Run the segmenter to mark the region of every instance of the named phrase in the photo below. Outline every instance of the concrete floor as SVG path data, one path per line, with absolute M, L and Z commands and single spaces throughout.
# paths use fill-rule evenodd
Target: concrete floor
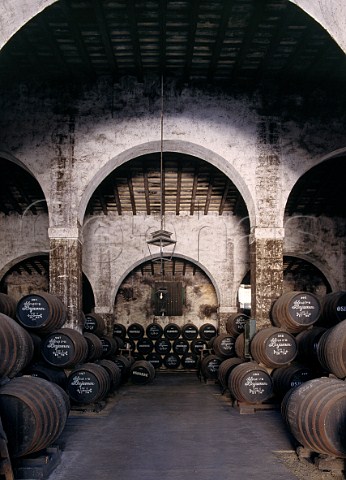
M 278 410 L 259 411 L 253 414 L 240 414 L 238 409 L 232 407 L 228 395 L 221 395 L 220 388 L 217 384 L 200 382 L 195 373 L 157 373 L 153 383 L 146 385 L 127 384 L 120 387 L 116 393 L 107 398 L 106 407 L 99 413 L 82 413 L 72 410 L 63 433 L 58 442 L 62 451 L 61 462 L 49 476 L 49 480 L 185 480 L 197 479 L 202 480 L 220 479 L 227 480 L 293 480 L 298 478 L 280 461 L 277 451 L 293 451 L 291 440 Z

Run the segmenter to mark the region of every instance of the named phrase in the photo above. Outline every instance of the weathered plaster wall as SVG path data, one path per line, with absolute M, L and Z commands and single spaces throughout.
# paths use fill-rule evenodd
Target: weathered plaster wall
M 141 154 L 159 150 L 160 118 L 159 86 L 155 79 L 147 79 L 143 86 L 130 79 L 123 79 L 122 84 L 116 85 L 103 81 L 93 86 L 77 85 L 69 90 L 36 89 L 22 86 L 1 96 L 0 123 L 0 149 L 20 160 L 40 182 L 48 203 L 51 238 L 63 235 L 65 228 L 76 232 L 75 239 L 83 243 L 82 250 L 83 268 L 93 287 L 97 306 L 103 313 L 110 313 L 117 290 L 125 276 L 137 264 L 145 259 L 146 236 L 151 229 L 157 229 L 158 219 L 144 215 L 83 219 L 86 205 L 95 188 L 117 166 Z M 166 87 L 164 133 L 166 150 L 194 154 L 220 168 L 238 187 L 249 209 L 252 235 L 266 242 L 283 237 L 284 209 L 289 193 L 300 176 L 323 158 L 346 147 L 345 114 L 338 110 L 337 100 L 314 95 L 303 97 L 291 94 L 282 97 L 277 92 L 247 95 L 205 91 L 196 88 L 178 90 L 172 82 Z M 167 218 L 167 227 L 175 233 L 177 240 L 177 253 L 204 266 L 214 281 L 223 314 L 236 309 L 236 292 L 241 280 L 249 268 L 249 233 L 243 230 L 241 219 L 227 216 L 182 216 Z M 4 254 L 0 268 L 4 269 L 11 260 L 42 249 L 35 230 L 24 239 L 15 238 L 15 229 L 21 225 L 21 219 L 1 216 L 1 226 L 13 234 L 1 238 Z M 336 251 L 328 257 L 330 282 L 341 286 L 344 275 L 340 271 L 341 244 L 345 234 L 337 241 L 326 229 L 320 232 L 320 242 L 312 242 L 310 255 L 324 265 L 327 245 Z M 290 242 L 284 249 L 292 255 L 301 248 L 300 233 L 291 228 L 285 233 Z M 47 240 L 48 220 L 46 216 L 39 230 L 46 252 L 49 248 Z M 80 222 L 82 237 L 78 240 Z

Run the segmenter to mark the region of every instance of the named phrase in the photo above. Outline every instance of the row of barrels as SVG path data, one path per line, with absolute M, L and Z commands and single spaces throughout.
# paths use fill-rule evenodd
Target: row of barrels
M 199 338 L 206 341 L 217 335 L 217 329 L 212 323 L 206 323 L 198 327 L 191 322 L 187 323 L 182 326 L 171 322 L 164 326 L 163 326 L 156 322 L 151 323 L 145 327 L 141 323 L 134 322 L 127 327 L 120 323 L 115 323 L 113 326 L 113 335 L 123 339 L 127 338 L 131 340 L 139 340 L 146 336 L 148 338 L 152 340 L 157 340 L 163 337 L 169 340 L 175 340 L 181 337 L 182 338 L 189 341 Z

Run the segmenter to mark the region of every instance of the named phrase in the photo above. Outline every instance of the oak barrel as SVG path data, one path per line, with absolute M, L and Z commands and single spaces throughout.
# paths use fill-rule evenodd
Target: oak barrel
M 19 324 L 12 318 L 0 312 L 0 352 L 1 356 L 0 369 L 0 378 L 6 376 L 10 378 L 14 377 L 24 369 L 32 360 L 34 352 L 34 343 L 29 333 Z
M 190 352 L 185 354 L 184 354 L 181 359 L 181 363 L 184 369 L 196 369 L 198 368 L 200 363 L 200 359 L 199 356 L 194 353 Z
M 126 336 L 126 329 L 125 325 L 119 323 L 115 323 L 113 326 L 113 336 L 119 337 L 123 339 L 124 340 Z
M 117 354 L 119 349 L 117 341 L 115 337 L 107 335 L 105 335 L 101 337 L 100 338 L 102 344 L 103 352 L 103 356 L 104 358 L 108 358 L 113 356 Z
M 326 377 L 322 377 L 310 380 L 291 390 L 286 394 L 281 404 L 281 413 L 295 439 L 303 446 L 312 451 L 334 457 L 346 458 L 346 384 L 343 380 Z
M 319 369 L 319 362 L 317 352 L 318 344 L 320 339 L 327 329 L 323 327 L 314 326 L 311 328 L 303 331 L 297 334 L 295 337 L 298 349 L 298 354 L 296 360 L 304 364 L 314 367 L 314 369 Z
M 16 318 L 16 310 L 17 304 L 16 300 L 7 294 L 3 293 L 0 293 L 0 313 L 2 313 L 14 319 Z
M 83 328 L 83 332 L 88 332 L 98 336 L 102 336 L 104 333 L 106 327 L 105 324 L 104 319 L 98 314 L 94 313 L 90 313 L 85 315 Z
M 41 450 L 51 445 L 60 435 L 64 429 L 70 408 L 69 400 L 65 391 L 59 386 L 44 379 L 30 376 L 16 377 L 0 388 L 0 414 L 5 432 L 7 436 L 10 455 L 15 458 L 25 456 Z
M 109 374 L 101 365 L 94 363 L 84 363 L 73 369 L 68 376 L 67 385 L 67 391 L 69 396 L 72 401 L 78 404 L 87 404 L 94 403 L 101 400 L 106 396 L 110 389 L 111 385 Z
M 150 362 L 154 367 L 156 369 L 160 368 L 161 367 L 163 363 L 163 356 L 155 352 L 152 352 L 146 356 L 146 360 Z
M 180 339 L 176 339 L 173 343 L 173 352 L 179 355 L 183 355 L 187 353 L 188 353 L 190 346 L 189 342 L 185 339 L 184 338 Z
M 164 338 L 159 338 L 155 343 L 154 350 L 155 348 L 156 353 L 161 354 L 159 355 L 164 355 L 168 354 L 171 350 L 172 349 L 172 345 L 170 341 L 168 339 Z
M 342 379 L 346 377 L 346 320 L 343 320 L 332 328 L 328 329 L 321 337 L 318 343 L 317 352 L 318 359 L 322 367 L 339 378 Z
M 143 337 L 145 332 L 144 329 L 144 327 L 140 324 L 136 322 L 131 324 L 130 324 L 127 329 L 127 334 L 129 338 L 129 339 L 136 340 L 137 340 Z
M 230 373 L 228 380 L 228 387 L 232 396 L 238 401 L 253 404 L 262 403 L 270 399 L 273 395 L 273 387 L 272 380 L 266 369 L 255 362 L 246 362 L 235 366 Z
M 161 338 L 163 334 L 163 330 L 162 326 L 156 323 L 150 323 L 146 328 L 146 334 L 149 339 L 154 340 Z
M 87 342 L 88 348 L 88 353 L 86 358 L 85 361 L 89 362 L 94 361 L 102 357 L 103 355 L 103 344 L 100 338 L 100 337 L 93 333 L 85 331 L 83 335 Z
M 168 369 L 177 369 L 180 365 L 181 361 L 179 355 L 173 352 L 172 353 L 168 353 L 168 354 L 164 356 L 163 361 L 164 366 Z
M 96 363 L 104 368 L 109 375 L 110 381 L 110 390 L 112 391 L 114 390 L 120 385 L 122 376 L 120 368 L 114 361 L 107 359 L 101 359 L 96 362 Z
M 88 355 L 88 346 L 87 341 L 83 335 L 76 330 L 69 328 L 62 328 L 55 332 L 51 333 L 45 337 L 42 343 L 42 355 L 45 361 L 51 365 L 65 368 L 74 366 L 85 361 Z
M 145 360 L 140 360 L 134 362 L 131 367 L 130 374 L 130 379 L 132 383 L 140 385 L 151 383 L 155 377 L 155 369 L 153 365 L 149 361 Z
M 217 335 L 217 329 L 213 324 L 209 323 L 204 323 L 199 329 L 199 335 L 203 340 L 207 341 Z
M 232 336 L 227 333 L 218 334 L 214 339 L 212 346 L 215 354 L 221 358 L 227 358 L 235 356 L 235 345 L 236 337 Z
M 173 340 L 178 339 L 181 334 L 181 329 L 177 324 L 173 323 L 168 323 L 164 328 L 164 336 L 166 339 Z
M 183 325 L 181 329 L 182 337 L 187 340 L 193 340 L 197 338 L 199 333 L 199 329 L 198 328 L 195 324 L 191 323 L 186 323 L 188 324 Z
M 65 369 L 54 367 L 41 361 L 36 363 L 30 364 L 27 369 L 23 372 L 26 375 L 30 375 L 36 377 L 42 378 L 50 382 L 54 383 L 58 385 L 65 390 L 67 382 L 67 376 L 64 370 Z
M 154 348 L 154 343 L 150 338 L 144 337 L 137 341 L 137 351 L 142 354 L 145 355 L 146 355 L 152 352 Z
M 295 337 L 290 333 L 279 327 L 268 327 L 258 331 L 257 332 L 252 339 L 250 345 L 250 351 L 251 355 L 256 362 L 271 368 L 279 367 L 291 363 L 296 357 L 298 352 Z
M 307 381 L 312 379 L 316 377 L 316 375 L 312 369 L 307 366 L 297 363 L 292 363 L 292 364 L 283 366 L 275 369 L 271 372 L 271 377 L 273 382 L 273 386 L 274 392 L 279 398 L 283 398 L 286 393 L 292 388 L 296 387 Z
M 224 388 L 228 388 L 228 378 L 231 372 L 235 366 L 240 364 L 243 363 L 243 360 L 239 358 L 235 357 L 231 358 L 229 358 L 224 360 L 220 365 L 218 371 L 218 379 L 220 383 Z
M 16 317 L 19 323 L 25 328 L 41 333 L 49 333 L 62 327 L 66 320 L 67 309 L 61 300 L 56 296 L 46 292 L 42 292 L 38 294 L 29 294 L 21 298 L 17 304 L 16 313 Z
M 319 320 L 322 310 L 321 302 L 316 295 L 308 292 L 295 291 L 291 291 L 285 293 L 275 300 L 271 309 L 271 320 L 274 326 L 285 328 L 288 332 L 297 333 L 313 325 Z
M 205 379 L 212 379 L 217 380 L 218 378 L 218 371 L 219 367 L 223 360 L 221 358 L 214 354 L 209 354 L 204 357 L 201 361 L 201 362 L 200 366 L 202 375 Z
M 226 323 L 226 330 L 230 335 L 237 336 L 242 333 L 244 332 L 245 326 L 246 321 L 250 318 L 249 316 L 243 313 L 234 313 L 227 318 Z
M 318 325 L 328 328 L 335 326 L 338 323 L 346 319 L 346 291 L 337 291 L 326 294 L 322 299 L 322 313 Z

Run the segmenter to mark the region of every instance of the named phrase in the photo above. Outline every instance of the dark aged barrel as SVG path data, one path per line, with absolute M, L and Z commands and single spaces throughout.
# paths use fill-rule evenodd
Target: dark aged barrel
M 335 326 L 338 323 L 346 319 L 346 291 L 338 291 L 326 294 L 322 299 L 322 313 L 318 325 L 328 328 Z
M 231 372 L 235 366 L 240 364 L 243 363 L 243 360 L 239 358 L 235 357 L 231 358 L 230 358 L 223 360 L 219 367 L 218 372 L 218 379 L 220 383 L 224 388 L 228 388 L 228 378 Z
M 271 377 L 273 382 L 273 386 L 274 392 L 279 398 L 283 398 L 286 393 L 292 388 L 296 387 L 307 381 L 312 379 L 316 377 L 316 375 L 312 369 L 302 364 L 295 363 L 274 369 L 271 373 Z
M 138 385 L 142 385 L 147 384 L 152 382 L 155 377 L 155 369 L 153 365 L 148 361 L 144 360 L 135 361 L 131 367 L 130 378 L 131 382 Z
M 271 319 L 274 326 L 285 328 L 288 332 L 297 333 L 316 323 L 320 317 L 322 309 L 321 302 L 317 296 L 308 292 L 303 292 L 291 291 L 283 294 L 273 303 L 271 310 Z
M 0 353 L 1 357 L 0 366 L 0 378 L 5 376 L 12 378 L 22 371 L 32 360 L 34 352 L 34 346 L 32 338 L 26 330 L 13 319 L 2 313 L 0 313 Z
M 346 458 L 346 432 L 345 428 L 346 408 L 346 381 L 325 377 L 310 380 L 291 390 L 285 396 L 281 405 L 281 413 L 295 439 L 303 446 L 312 451 L 334 457 Z
M 226 325 L 226 332 L 233 336 L 237 336 L 244 332 L 245 325 L 246 321 L 250 318 L 249 316 L 243 313 L 234 313 L 227 318 Z
M 104 334 L 106 326 L 105 325 L 104 319 L 98 314 L 94 313 L 90 313 L 85 315 L 83 330 L 83 332 L 87 332 L 92 333 L 100 337 Z
M 126 336 L 126 328 L 123 324 L 117 323 L 116 322 L 113 326 L 113 336 L 119 337 L 123 339 L 124 340 Z
M 104 368 L 108 374 L 110 379 L 110 391 L 113 391 L 120 385 L 122 376 L 120 368 L 114 361 L 107 359 L 101 359 L 96 362 L 96 363 Z
M 163 355 L 167 354 L 171 351 L 172 347 L 172 346 L 171 342 L 167 339 L 165 338 L 161 338 L 155 342 L 155 346 L 154 347 L 157 354 Z
M 34 330 L 40 333 L 49 333 L 60 328 L 64 325 L 66 318 L 66 308 L 62 301 L 57 297 L 48 293 L 42 292 L 38 294 L 32 294 L 22 297 L 17 304 L 16 315 L 18 322 L 25 328 Z
M 163 329 L 162 326 L 156 323 L 150 323 L 146 328 L 146 336 L 152 340 L 156 340 L 162 337 L 163 333 Z
M 168 323 L 164 328 L 164 336 L 166 339 L 173 340 L 178 339 L 181 334 L 181 329 L 177 324 L 173 323 Z
M 254 362 L 246 362 L 235 366 L 228 377 L 228 387 L 233 397 L 239 401 L 252 404 L 263 403 L 273 396 L 273 387 L 271 377 L 264 367 L 261 366 Z
M 144 327 L 140 324 L 135 322 L 128 326 L 127 330 L 127 334 L 129 338 L 133 340 L 137 340 L 143 337 L 144 335 Z
M 67 376 L 64 369 L 51 366 L 51 365 L 46 364 L 42 361 L 29 365 L 27 369 L 23 372 L 26 375 L 30 375 L 34 377 L 42 378 L 58 385 L 65 390 L 67 382 Z
M 320 338 L 317 348 L 317 354 L 319 362 L 324 369 L 341 379 L 346 378 L 346 320 L 344 320 L 326 331 Z
M 130 372 L 131 365 L 134 362 L 127 357 L 123 355 L 116 355 L 113 359 L 113 360 L 120 369 L 121 373 L 121 383 L 125 383 L 128 380 Z
M 118 344 L 115 338 L 115 337 L 105 335 L 101 337 L 100 338 L 102 344 L 103 352 L 103 357 L 106 358 L 116 355 L 118 352 Z
M 236 338 L 227 333 L 222 333 L 215 337 L 213 343 L 213 349 L 215 354 L 221 358 L 227 358 L 235 356 L 235 344 Z
M 236 337 L 235 346 L 235 352 L 236 356 L 244 360 L 246 359 L 245 354 L 245 335 L 246 334 L 242 333 Z
M 161 355 L 155 352 L 152 352 L 146 356 L 146 360 L 150 362 L 154 367 L 156 369 L 160 368 L 161 367 L 163 363 L 163 359 Z
M 295 337 L 298 349 L 298 354 L 296 360 L 303 364 L 309 365 L 310 367 L 314 367 L 314 369 L 319 369 L 319 363 L 317 353 L 318 343 L 322 335 L 326 332 L 326 328 L 322 327 L 314 326 L 311 328 L 303 331 L 297 334 Z
M 86 340 L 82 334 L 76 330 L 69 328 L 63 328 L 46 336 L 42 343 L 42 355 L 45 361 L 51 365 L 65 368 L 74 366 L 85 361 L 88 355 L 88 345 Z
M 21 457 L 41 450 L 51 445 L 60 435 L 64 429 L 70 408 L 69 400 L 66 392 L 56 384 L 43 379 L 30 376 L 24 376 L 15 378 L 0 388 L 0 413 L 4 429 L 7 436 L 9 453 L 14 458 Z
M 203 341 L 204 340 L 207 341 L 217 335 L 217 329 L 213 324 L 209 323 L 204 323 L 199 329 L 199 335 Z
M 7 294 L 3 293 L 0 293 L 0 313 L 2 313 L 10 317 L 11 318 L 16 319 L 16 308 L 17 304 L 16 300 Z
M 189 343 L 186 339 L 182 338 L 183 339 L 178 339 L 173 342 L 173 352 L 179 355 L 183 355 L 187 353 L 188 353 L 190 347 Z
M 192 352 L 198 355 L 200 355 L 203 349 L 207 348 L 207 344 L 205 340 L 200 339 L 196 339 L 191 342 L 190 348 Z
M 179 355 L 176 355 L 178 354 L 171 352 L 173 353 L 168 353 L 168 354 L 164 356 L 163 361 L 164 366 L 168 369 L 177 369 L 180 365 L 181 361 Z
M 197 369 L 199 366 L 200 359 L 199 356 L 194 353 L 191 352 L 184 355 L 183 355 L 181 359 L 181 363 L 184 369 Z
M 222 362 L 222 359 L 216 355 L 212 354 L 205 356 L 201 361 L 201 366 L 200 364 L 202 376 L 206 379 L 212 379 L 217 380 L 218 378 L 218 371 L 219 367 Z
M 111 383 L 109 375 L 105 369 L 101 365 L 94 363 L 84 363 L 73 369 L 69 375 L 67 383 L 67 391 L 69 396 L 72 401 L 78 404 L 87 404 L 94 403 L 103 399 L 110 389 Z
M 269 367 L 273 368 L 282 366 L 288 364 L 294 360 L 297 355 L 297 345 L 294 336 L 288 332 L 278 327 L 269 327 L 258 331 L 254 336 L 250 344 L 250 348 L 251 354 L 255 361 Z
M 154 342 L 149 338 L 144 337 L 144 338 L 138 340 L 137 343 L 137 351 L 142 354 L 145 355 L 146 355 L 152 352 L 154 348 Z
M 192 323 L 188 323 L 184 325 L 183 326 L 181 330 L 182 336 L 182 337 L 187 340 L 193 340 L 197 338 L 199 333 L 198 327 Z
M 88 353 L 86 358 L 85 361 L 90 362 L 100 358 L 103 356 L 103 344 L 100 338 L 96 335 L 92 333 L 88 332 L 84 332 L 83 335 L 87 342 L 88 346 Z

